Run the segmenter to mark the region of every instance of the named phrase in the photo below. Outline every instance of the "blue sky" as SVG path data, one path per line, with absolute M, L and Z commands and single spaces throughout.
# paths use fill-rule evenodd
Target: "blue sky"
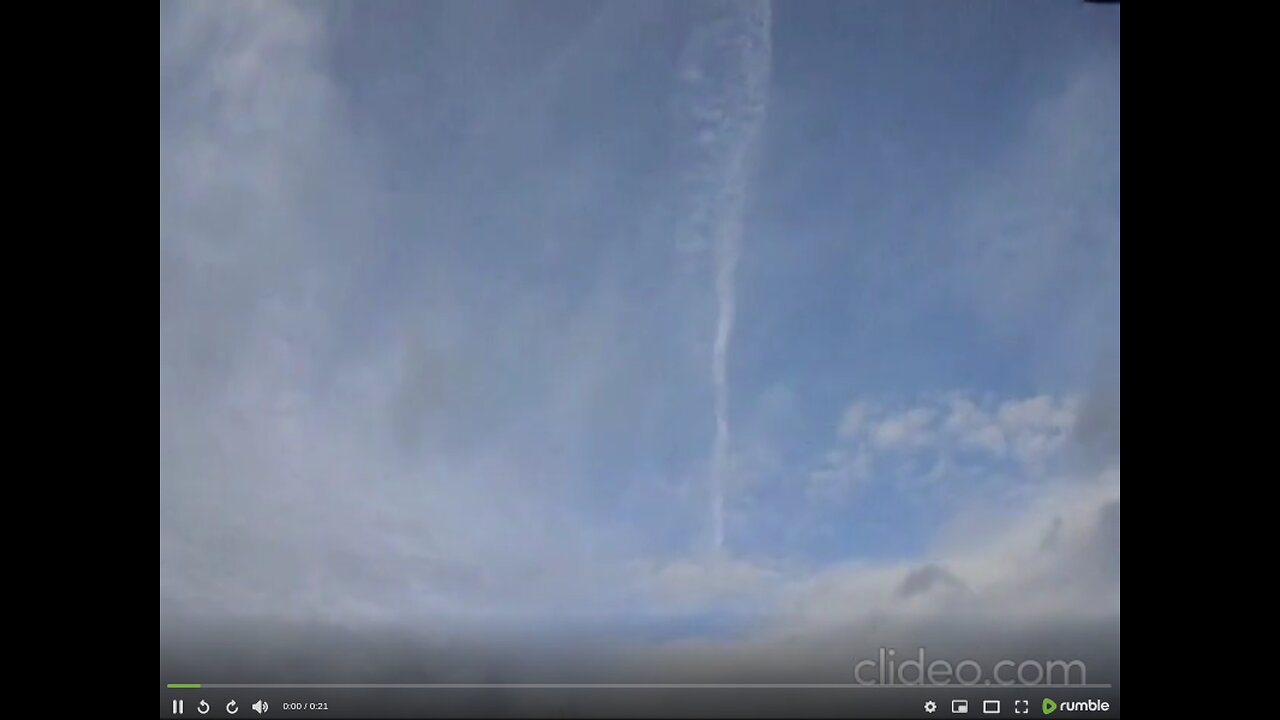
M 1049 615 L 1119 612 L 1119 9 L 1071 2 L 486 3 L 174 3 L 161 5 L 161 607 L 164 612 L 323 618 L 342 623 L 466 614 L 487 618 L 669 617 L 692 633 L 746 610 L 764 626 L 829 622 L 918 602 L 930 614 L 955 610 L 948 584 L 905 602 L 903 580 L 922 567 L 941 567 L 988 606 Z M 1058 600 L 1042 582 L 1060 567 L 1105 566 L 1113 554 L 1117 567 Z M 1096 548 L 1107 533 L 1114 504 L 1115 547 Z

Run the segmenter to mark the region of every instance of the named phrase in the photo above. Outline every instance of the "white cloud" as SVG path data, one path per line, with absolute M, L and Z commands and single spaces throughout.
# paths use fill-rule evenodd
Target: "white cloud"
M 281 3 L 167 4 L 161 17 L 161 561 L 161 622 L 180 613 L 319 619 L 339 623 L 416 617 L 436 612 L 486 614 L 543 609 L 576 597 L 606 604 L 628 586 L 616 561 L 621 533 L 566 502 L 565 462 L 555 455 L 564 435 L 580 441 L 603 364 L 617 371 L 601 320 L 613 306 L 593 301 L 559 332 L 550 331 L 540 295 L 483 317 L 460 300 L 446 308 L 398 301 L 369 262 L 395 251 L 373 208 L 386 201 L 379 171 L 350 120 L 345 94 L 330 72 L 332 39 L 328 5 Z M 563 374 L 509 381 L 485 362 L 507 353 L 505 343 L 519 346 L 523 364 L 563 358 Z M 550 386 L 536 412 L 494 412 L 499 391 L 536 392 Z M 429 286 L 434 265 L 422 260 L 419 269 Z M 542 329 L 535 346 L 524 327 Z
M 930 430 L 936 416 L 935 409 L 920 407 L 910 409 L 882 420 L 876 424 L 871 432 L 872 444 L 881 449 L 904 449 L 920 447 L 929 443 L 932 438 Z
M 930 550 L 913 560 L 852 560 L 818 568 L 793 562 L 763 562 L 725 556 L 639 567 L 643 583 L 656 602 L 672 611 L 694 611 L 712 608 L 747 607 L 760 614 L 763 634 L 819 632 L 823 628 L 890 617 L 913 618 L 941 617 L 959 613 L 991 617 L 1103 617 L 1119 611 L 1118 554 L 1119 466 L 1090 477 L 1065 477 L 1041 487 L 1027 507 L 1011 515 L 1007 508 L 975 509 L 944 524 Z
M 1003 430 L 998 423 L 993 421 L 989 412 L 979 406 L 970 398 L 963 396 L 956 396 L 949 399 L 945 419 L 942 424 L 943 431 L 949 435 L 956 438 L 962 447 L 975 447 L 998 457 L 1004 456 L 1006 450 L 1006 442 Z
M 686 558 L 659 565 L 648 563 L 638 566 L 641 586 L 661 605 L 675 611 L 704 610 L 711 607 L 723 608 L 746 604 L 759 604 L 763 595 L 774 591 L 782 576 L 778 570 L 765 565 L 723 555 L 714 555 L 697 559 Z
M 806 491 L 806 497 L 812 502 L 843 501 L 872 480 L 874 470 L 871 453 L 863 448 L 834 449 L 825 454 L 822 466 L 810 474 L 810 481 Z
M 1003 433 L 1009 440 L 1014 456 L 1026 464 L 1041 464 L 1048 461 L 1052 455 L 1061 449 L 1076 421 L 1078 404 L 1075 398 L 1055 398 L 1042 395 L 1035 397 L 1004 402 L 998 409 L 995 414 Z
M 836 442 L 810 474 L 807 492 L 812 501 L 822 502 L 852 498 L 856 489 L 889 476 L 910 475 L 935 487 L 944 485 L 951 478 L 985 474 L 994 478 L 993 469 L 1012 462 L 1017 468 L 1016 476 L 1028 481 L 1043 476 L 1065 449 L 1078 414 L 1079 401 L 1073 396 L 1040 395 L 999 400 L 958 391 L 912 404 L 872 404 L 862 399 L 850 404 L 843 413 L 836 434 Z
M 998 408 L 997 415 L 1002 425 L 1010 432 L 1015 434 L 1024 430 L 1051 430 L 1064 431 L 1070 428 L 1074 420 L 1074 413 L 1066 401 L 1056 400 L 1046 394 L 1024 399 L 1007 401 Z
M 863 434 L 874 416 L 875 410 L 874 406 L 864 401 L 858 401 L 848 406 L 843 415 L 840 423 L 838 433 L 841 438 L 856 438 Z
M 995 651 L 1003 656 L 1088 650 L 1102 663 L 1108 649 L 1086 644 L 1074 635 L 1084 629 L 1108 633 L 1120 610 L 1119 541 L 1119 468 L 1113 467 L 1094 476 L 1069 478 L 1044 488 L 1025 510 L 1012 517 L 996 512 L 962 517 L 944 529 L 928 553 L 913 560 L 851 561 L 818 568 L 778 564 L 770 572 L 742 571 L 751 581 L 738 584 L 760 599 L 753 627 L 730 637 L 684 639 L 634 653 L 630 666 L 668 677 L 702 680 L 845 681 L 856 657 L 873 657 L 878 645 L 907 650 L 914 644 L 927 645 L 934 657 L 979 657 Z M 694 596 L 693 583 L 713 588 L 725 581 L 709 573 L 681 572 L 685 594 Z M 1011 634 L 1002 638 L 993 628 L 1004 628 Z

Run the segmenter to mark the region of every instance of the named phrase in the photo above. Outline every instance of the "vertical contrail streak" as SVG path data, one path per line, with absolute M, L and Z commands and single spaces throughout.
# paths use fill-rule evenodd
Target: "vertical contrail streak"
M 710 245 L 714 274 L 715 318 L 711 366 L 715 427 L 709 474 L 711 544 L 714 553 L 723 550 L 725 535 L 725 487 L 731 464 L 731 431 L 729 415 L 728 359 L 736 312 L 735 277 L 741 250 L 746 190 L 750 172 L 750 157 L 765 111 L 771 61 L 771 9 L 768 2 L 730 2 L 714 5 L 715 18 L 696 30 L 685 59 L 684 76 L 692 92 L 693 113 L 698 125 L 697 182 L 695 194 L 695 240 L 700 247 Z

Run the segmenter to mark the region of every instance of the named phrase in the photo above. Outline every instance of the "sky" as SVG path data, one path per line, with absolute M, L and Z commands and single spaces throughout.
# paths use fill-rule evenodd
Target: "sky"
M 160 5 L 160 626 L 178 618 L 313 621 L 349 628 L 388 623 L 417 629 L 608 626 L 654 653 L 716 651 L 869 622 L 959 627 L 962 618 L 1018 617 L 1048 623 L 1119 617 L 1120 10 L 1074 2 L 536 2 L 195 2 Z

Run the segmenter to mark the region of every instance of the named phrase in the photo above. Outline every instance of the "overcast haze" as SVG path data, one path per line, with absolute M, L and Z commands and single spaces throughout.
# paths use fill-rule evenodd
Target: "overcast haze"
M 520 629 L 556 636 L 586 627 L 627 640 L 627 662 L 708 668 L 704 653 L 741 659 L 794 638 L 822 638 L 807 658 L 851 656 L 853 645 L 914 644 L 1000 618 L 1006 628 L 1115 627 L 1119 649 L 1120 9 L 1076 3 L 484 2 L 161 3 L 160 46 L 160 628 L 191 617 L 219 623 L 319 622 L 337 628 L 403 626 L 426 637 Z

